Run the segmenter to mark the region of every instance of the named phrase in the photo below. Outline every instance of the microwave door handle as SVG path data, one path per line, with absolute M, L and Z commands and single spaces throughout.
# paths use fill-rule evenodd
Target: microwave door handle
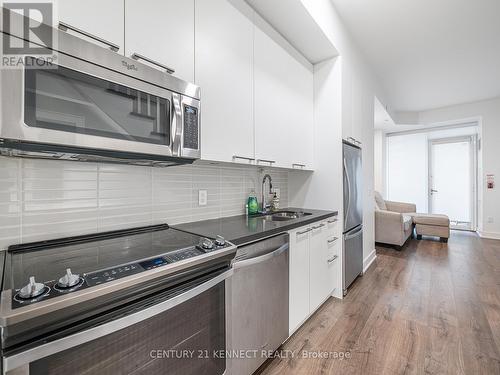
M 182 99 L 180 95 L 176 93 L 172 93 L 172 108 L 173 112 L 172 121 L 172 143 L 171 141 L 172 149 L 172 155 L 180 157 L 181 155 L 181 149 L 182 127 L 182 108 L 181 101 Z

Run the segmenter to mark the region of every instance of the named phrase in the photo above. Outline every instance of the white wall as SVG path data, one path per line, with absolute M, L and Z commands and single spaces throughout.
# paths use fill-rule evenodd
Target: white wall
M 341 161 L 342 157 L 342 118 L 341 103 L 342 95 L 341 91 L 342 65 L 341 58 L 339 57 L 315 65 L 314 70 L 314 159 L 315 171 L 311 174 L 306 174 L 298 171 L 289 173 L 289 200 L 291 206 L 304 207 L 317 209 L 338 210 L 341 216 L 343 201 L 342 196 L 343 192 L 342 185 L 343 178 Z
M 385 96 L 374 74 L 366 63 L 364 57 L 349 35 L 330 0 L 302 0 L 303 4 L 338 51 L 341 57 L 315 66 L 315 134 L 316 138 L 315 163 L 315 171 L 311 176 L 299 178 L 291 173 L 289 181 L 289 197 L 291 205 L 338 210 L 342 215 L 342 184 L 341 147 L 342 127 L 354 120 L 359 121 L 361 129 L 364 186 L 363 190 L 364 212 L 364 260 L 370 259 L 375 247 L 374 234 L 373 172 L 374 168 L 374 99 L 376 95 L 383 103 Z M 361 100 L 353 102 L 352 81 L 356 81 L 356 96 Z
M 379 129 L 374 132 L 374 189 L 380 193 L 384 197 L 386 197 L 386 140 L 385 133 Z
M 387 137 L 387 199 L 393 201 L 411 202 L 417 205 L 417 211 L 425 213 L 428 209 L 427 198 L 427 183 L 428 179 L 427 166 L 427 136 L 424 132 L 415 134 Z

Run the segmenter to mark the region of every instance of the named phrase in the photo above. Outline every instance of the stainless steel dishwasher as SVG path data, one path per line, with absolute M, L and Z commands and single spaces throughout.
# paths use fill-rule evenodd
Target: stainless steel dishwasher
M 251 374 L 267 359 L 265 354 L 274 351 L 288 338 L 289 294 L 289 234 L 281 234 L 276 236 L 239 248 L 233 265 L 234 273 L 228 280 L 226 290 L 226 325 L 228 354 L 227 359 L 227 375 L 244 375 Z

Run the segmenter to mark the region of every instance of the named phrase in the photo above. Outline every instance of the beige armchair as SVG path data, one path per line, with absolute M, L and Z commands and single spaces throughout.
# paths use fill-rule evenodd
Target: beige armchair
M 399 202 L 385 201 L 379 193 L 375 191 L 375 241 L 379 243 L 390 244 L 395 246 L 399 251 L 413 233 L 413 219 L 412 214 L 416 213 L 416 205 L 414 204 Z

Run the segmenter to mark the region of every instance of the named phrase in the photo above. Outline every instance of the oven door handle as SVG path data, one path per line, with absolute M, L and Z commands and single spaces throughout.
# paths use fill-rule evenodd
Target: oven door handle
M 231 269 L 197 286 L 167 300 L 145 309 L 101 325 L 68 336 L 39 346 L 11 356 L 4 357 L 3 362 L 3 372 L 7 373 L 35 361 L 105 336 L 143 321 L 173 308 L 197 296 L 215 286 L 229 277 L 233 274 L 233 270 Z

